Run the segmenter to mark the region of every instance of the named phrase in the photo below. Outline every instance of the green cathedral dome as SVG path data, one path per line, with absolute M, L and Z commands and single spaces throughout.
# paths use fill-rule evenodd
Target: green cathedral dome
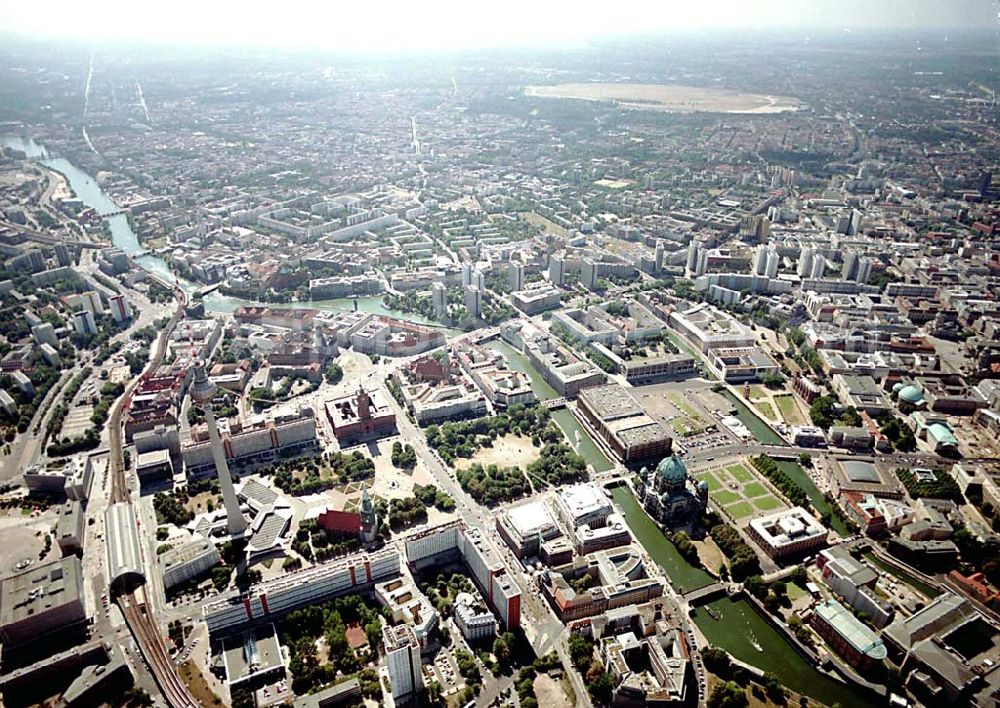
M 688 478 L 688 472 L 682 460 L 675 455 L 664 459 L 657 465 L 657 473 L 662 477 L 665 482 L 672 484 L 684 484 Z

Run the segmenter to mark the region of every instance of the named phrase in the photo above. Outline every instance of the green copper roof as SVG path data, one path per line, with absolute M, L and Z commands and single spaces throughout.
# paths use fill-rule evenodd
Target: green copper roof
M 672 456 L 662 460 L 657 467 L 657 473 L 667 482 L 679 484 L 685 483 L 688 477 L 688 472 L 684 464 L 678 456 Z
M 923 402 L 922 390 L 919 386 L 911 384 L 900 389 L 898 393 L 898 396 L 901 401 L 905 401 L 911 404 L 918 404 Z
M 957 438 L 949 427 L 941 423 L 932 423 L 927 427 L 928 434 L 932 436 L 937 443 L 942 444 L 957 446 L 958 442 Z

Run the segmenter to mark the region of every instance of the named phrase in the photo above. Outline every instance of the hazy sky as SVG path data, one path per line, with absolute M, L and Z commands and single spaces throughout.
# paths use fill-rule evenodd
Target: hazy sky
M 918 28 L 996 27 L 1000 0 L 370 0 L 47 0 L 40 3 L 0 0 L 0 27 L 23 36 L 55 36 L 100 40 L 125 39 L 171 43 L 320 47 L 348 51 L 446 50 L 481 47 L 562 45 L 601 35 L 744 28 L 826 29 L 888 27 Z

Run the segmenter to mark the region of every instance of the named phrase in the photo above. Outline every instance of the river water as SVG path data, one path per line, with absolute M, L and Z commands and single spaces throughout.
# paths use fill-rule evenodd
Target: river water
M 783 685 L 830 705 L 837 703 L 845 707 L 871 705 L 870 699 L 864 694 L 816 670 L 745 600 L 734 600 L 724 597 L 708 603 L 719 619 L 713 619 L 703 607 L 696 611 L 694 621 L 711 644 L 724 649 L 739 660 L 776 675 Z M 621 510 L 632 533 L 654 562 L 663 568 L 673 588 L 680 594 L 711 584 L 714 580 L 706 571 L 687 562 L 665 536 L 660 528 L 642 508 L 626 484 L 611 489 L 613 499 Z
M 584 430 L 568 408 L 552 411 L 552 417 L 563 431 L 571 445 L 598 473 L 612 469 L 614 466 L 592 439 L 588 432 Z M 531 382 L 532 389 L 539 400 L 547 400 L 560 397 L 558 392 L 548 384 L 523 353 L 501 340 L 495 340 L 488 343 L 489 348 L 502 354 L 506 359 L 510 369 L 525 374 Z
M 95 179 L 64 158 L 52 158 L 44 146 L 31 139 L 16 135 L 1 135 L 0 145 L 25 152 L 29 158 L 37 159 L 44 165 L 65 176 L 76 197 L 103 216 L 118 211 L 119 207 L 113 199 L 105 193 Z M 359 310 L 398 318 L 421 324 L 436 324 L 418 314 L 393 310 L 385 307 L 380 296 L 372 296 L 286 303 L 262 303 L 212 292 L 204 296 L 203 300 L 206 310 L 221 313 L 231 313 L 241 306 L 264 305 L 274 308 L 287 308 L 298 307 L 322 310 Z M 131 256 L 143 250 L 125 215 L 120 214 L 108 218 L 113 244 Z M 136 262 L 145 270 L 163 277 L 169 281 L 176 281 L 188 294 L 197 291 L 202 286 L 177 277 L 170 269 L 166 261 L 159 256 L 148 254 L 135 257 Z M 445 330 L 450 334 L 455 334 L 459 330 Z
M 738 659 L 773 673 L 787 686 L 828 704 L 839 703 L 844 706 L 865 706 L 869 702 L 852 689 L 816 671 L 802 659 L 786 641 L 760 617 L 748 602 L 723 599 L 710 603 L 721 619 L 715 621 L 702 610 L 694 620 L 710 642 L 725 649 Z M 627 486 L 618 486 L 612 493 L 633 533 L 655 562 L 663 567 L 675 589 L 682 593 L 709 584 L 713 581 L 705 571 L 688 564 L 639 505 Z M 117 211 L 118 207 L 93 178 L 64 158 L 51 158 L 42 145 L 17 135 L 2 135 L 0 145 L 19 150 L 65 176 L 77 198 L 101 214 Z M 269 304 L 270 307 L 309 307 L 322 310 L 354 309 L 397 317 L 415 322 L 430 323 L 422 316 L 385 309 L 380 296 L 373 296 L 283 304 Z M 553 416 L 577 451 L 598 471 L 612 469 L 613 465 L 581 427 L 568 409 L 553 412 Z M 489 345 L 505 355 L 511 368 L 527 375 L 537 396 L 543 400 L 558 397 L 557 393 L 541 376 L 522 353 L 500 340 Z M 124 214 L 108 218 L 113 244 L 132 256 L 142 249 Z M 144 254 L 135 260 L 145 270 L 178 282 L 187 293 L 197 290 L 200 286 L 175 277 L 162 257 Z M 261 304 L 214 293 L 204 296 L 205 309 L 228 314 L 242 305 Z M 779 444 L 780 439 L 768 428 L 766 433 L 754 415 L 750 414 L 744 422 L 760 438 L 766 443 Z M 763 649 L 757 651 L 754 641 Z

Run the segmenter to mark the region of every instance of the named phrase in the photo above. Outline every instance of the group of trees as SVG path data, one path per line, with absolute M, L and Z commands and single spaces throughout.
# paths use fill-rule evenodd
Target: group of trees
M 347 595 L 321 605 L 311 605 L 289 613 L 283 624 L 285 638 L 291 654 L 289 667 L 293 676 L 292 689 L 296 694 L 304 694 L 337 678 L 338 674 L 346 675 L 356 672 L 373 656 L 381 640 L 381 617 L 379 611 L 368 605 L 360 595 Z M 347 625 L 359 624 L 363 629 L 369 644 L 369 648 L 356 651 L 351 649 L 346 636 Z M 320 662 L 317 651 L 316 642 L 322 636 L 329 656 L 326 662 Z
M 416 484 L 413 489 L 415 497 L 421 501 L 427 507 L 433 506 L 444 512 L 449 512 L 455 510 L 455 502 L 448 494 L 433 485 L 422 485 Z
M 954 479 L 948 472 L 941 470 L 933 471 L 934 479 L 920 480 L 913 470 L 908 468 L 897 468 L 896 475 L 904 486 L 911 497 L 918 498 L 949 499 L 963 504 L 964 499 L 958 486 Z
M 247 397 L 255 412 L 263 411 L 278 403 L 286 401 L 296 395 L 305 395 L 318 389 L 319 384 L 314 382 L 308 382 L 305 388 L 293 393 L 294 384 L 298 379 L 291 376 L 281 378 L 277 388 L 273 386 L 264 386 L 251 389 Z
M 500 502 L 513 500 L 525 495 L 531 490 L 526 478 L 520 469 L 511 467 L 501 468 L 494 464 L 484 467 L 478 463 L 474 463 L 469 468 L 462 470 L 457 470 L 456 475 L 463 490 L 470 494 L 477 503 L 490 506 Z
M 766 387 L 774 389 L 780 388 L 784 385 L 785 379 L 781 373 L 775 372 L 770 372 L 763 375 L 761 379 L 762 382 Z
M 92 449 L 99 444 L 101 432 L 107 420 L 110 409 L 115 399 L 124 392 L 124 385 L 120 382 L 115 383 L 105 382 L 97 395 L 89 399 L 92 405 L 91 426 L 80 436 L 72 439 L 66 438 L 56 440 L 49 445 L 46 450 L 49 455 L 54 457 L 71 454 L 79 451 Z M 54 438 L 61 431 L 61 427 L 67 411 L 65 402 L 53 412 L 60 417 L 52 425 L 52 434 Z M 63 401 L 72 402 L 71 398 L 67 396 Z
M 506 411 L 490 417 L 483 417 L 467 421 L 447 422 L 440 425 L 429 425 L 425 432 L 428 444 L 435 449 L 444 461 L 451 465 L 457 457 L 471 458 L 479 448 L 491 446 L 494 441 L 508 434 L 530 437 L 536 445 L 546 442 L 557 442 L 562 440 L 562 433 L 551 419 L 549 411 L 544 406 L 515 404 Z
M 550 652 L 544 656 L 536 658 L 532 664 L 521 668 L 515 681 L 515 688 L 517 692 L 519 705 L 523 708 L 538 708 L 538 704 L 534 689 L 534 682 L 538 673 L 545 673 L 560 666 L 560 661 L 555 652 Z M 500 662 L 500 656 L 497 652 L 495 641 L 494 652 Z M 501 635 L 505 637 L 509 635 Z
M 150 281 L 147 293 L 147 298 L 153 303 L 168 303 L 174 301 L 174 292 L 154 281 Z
M 824 395 L 816 398 L 810 406 L 809 414 L 813 424 L 825 430 L 829 429 L 834 423 L 847 426 L 855 427 L 861 424 L 860 416 L 856 409 L 849 407 L 842 410 L 838 399 L 831 395 Z
M 164 492 L 158 492 L 154 495 L 153 504 L 158 524 L 173 524 L 181 527 L 193 519 L 194 514 L 183 505 L 187 500 L 186 494 L 180 495 L 170 495 Z
M 380 533 L 387 538 L 390 530 L 394 532 L 427 521 L 427 511 L 429 507 L 435 506 L 442 511 L 447 512 L 454 510 L 455 502 L 451 497 L 433 485 L 414 485 L 414 497 L 399 499 L 393 499 L 388 502 L 382 501 L 378 502 L 377 507 L 378 515 L 385 520 Z
M 385 519 L 388 526 L 393 532 L 415 525 L 425 523 L 427 519 L 427 508 L 421 500 L 416 497 L 411 497 L 400 499 L 392 499 L 380 514 Z
M 798 327 L 791 327 L 787 330 L 786 335 L 791 345 L 785 353 L 793 359 L 798 365 L 804 369 L 808 368 L 818 375 L 823 376 L 822 360 L 814 348 L 807 343 L 807 338 L 804 332 Z
M 440 614 L 446 617 L 451 615 L 455 599 L 459 593 L 466 592 L 476 595 L 477 591 L 471 580 L 465 575 L 456 572 L 447 577 L 444 573 L 439 573 L 432 579 L 423 576 L 418 579 L 418 584 L 421 590 L 428 598 Z
M 529 464 L 526 468 L 530 479 L 553 485 L 578 480 L 586 474 L 586 461 L 582 456 L 575 452 L 565 443 L 561 442 L 546 444 L 542 449 L 538 459 Z
M 291 550 L 308 560 L 322 561 L 357 551 L 360 547 L 360 541 L 356 534 L 345 534 L 328 531 L 320 526 L 316 519 L 306 519 L 301 522 L 291 545 Z M 294 570 L 296 565 L 286 563 L 286 570 Z
M 728 558 L 731 577 L 736 581 L 742 581 L 753 575 L 759 575 L 761 571 L 758 559 L 754 551 L 742 538 L 736 529 L 724 523 L 720 523 L 712 527 L 710 531 L 711 537 Z
M 1000 585 L 1000 561 L 998 557 L 996 544 L 991 541 L 983 542 L 963 525 L 957 524 L 952 539 L 959 549 L 962 562 L 971 570 L 983 572 L 987 580 L 994 585 Z
M 692 565 L 697 566 L 701 565 L 697 547 L 690 537 L 688 533 L 684 531 L 677 531 L 669 534 L 669 538 L 683 558 Z
M 332 385 L 338 384 L 343 378 L 343 369 L 335 361 L 331 361 L 325 369 L 325 378 L 327 382 Z
M 306 460 L 283 461 L 257 471 L 263 475 L 272 475 L 274 485 L 289 495 L 298 496 L 319 492 L 340 484 L 368 479 L 374 476 L 375 471 L 374 462 L 358 450 L 352 453 L 328 452 L 319 457 Z
M 602 664 L 594 655 L 594 642 L 575 633 L 571 633 L 568 642 L 570 656 L 574 666 L 584 678 L 588 692 L 596 705 L 609 705 L 613 695 L 615 684 L 612 676 L 606 672 Z
M 531 486 L 521 470 L 516 467 L 499 467 L 495 464 L 484 467 L 477 462 L 465 469 L 456 471 L 457 482 L 479 503 L 489 506 L 502 501 L 509 501 L 525 495 L 531 491 Z M 546 445 L 537 459 L 526 467 L 529 478 L 548 484 L 558 484 L 582 478 L 587 471 L 587 464 L 583 457 L 572 450 L 564 442 Z
M 765 476 L 773 485 L 781 491 L 784 496 L 797 506 L 809 507 L 810 501 L 806 493 L 773 459 L 766 455 L 761 455 L 750 459 L 755 469 Z
M 463 650 L 456 650 L 454 656 L 459 672 L 468 686 L 473 687 L 477 694 L 480 690 L 482 678 L 482 673 L 474 657 L 470 652 Z
M 449 465 L 458 457 L 470 458 L 482 447 L 491 447 L 497 439 L 509 434 L 530 437 L 536 446 L 544 445 L 537 459 L 526 467 L 527 477 L 545 484 L 554 484 L 580 478 L 586 472 L 586 461 L 565 444 L 563 434 L 552 420 L 548 410 L 541 406 L 525 406 L 518 404 L 495 416 L 428 426 L 426 433 L 428 442 Z M 478 502 L 489 504 L 514 499 L 530 491 L 531 485 L 519 468 L 501 468 L 496 465 L 484 466 L 476 462 L 468 468 L 457 472 L 458 481 Z
M 408 443 L 404 445 L 397 441 L 395 441 L 392 446 L 391 459 L 393 465 L 398 468 L 407 470 L 411 470 L 415 467 L 417 460 L 415 449 Z
M 766 583 L 761 575 L 754 575 L 747 578 L 744 582 L 745 589 L 753 596 L 762 601 L 766 609 L 776 615 L 782 605 L 789 605 L 790 601 L 787 594 L 787 583 L 782 580 L 777 580 L 771 583 Z
M 71 401 L 75 398 L 83 384 L 90 376 L 93 372 L 92 367 L 86 367 L 68 382 L 62 392 L 62 400 L 53 410 L 46 425 L 46 438 L 58 436 L 61 431 L 63 423 L 68 412 L 69 408 L 66 402 Z
M 916 450 L 917 446 L 916 438 L 912 430 L 902 423 L 894 416 L 889 415 L 885 420 L 881 421 L 880 431 L 889 439 L 895 449 L 904 452 L 912 452 Z
M 709 697 L 707 705 L 711 708 L 742 708 L 750 704 L 745 688 L 751 683 L 752 675 L 746 668 L 734 663 L 725 650 L 711 646 L 701 650 L 701 656 L 707 670 L 722 679 L 715 687 Z M 765 673 L 760 687 L 754 686 L 753 693 L 763 702 L 765 695 L 769 702 L 779 705 L 784 705 L 787 699 L 786 692 L 779 679 L 773 673 Z

